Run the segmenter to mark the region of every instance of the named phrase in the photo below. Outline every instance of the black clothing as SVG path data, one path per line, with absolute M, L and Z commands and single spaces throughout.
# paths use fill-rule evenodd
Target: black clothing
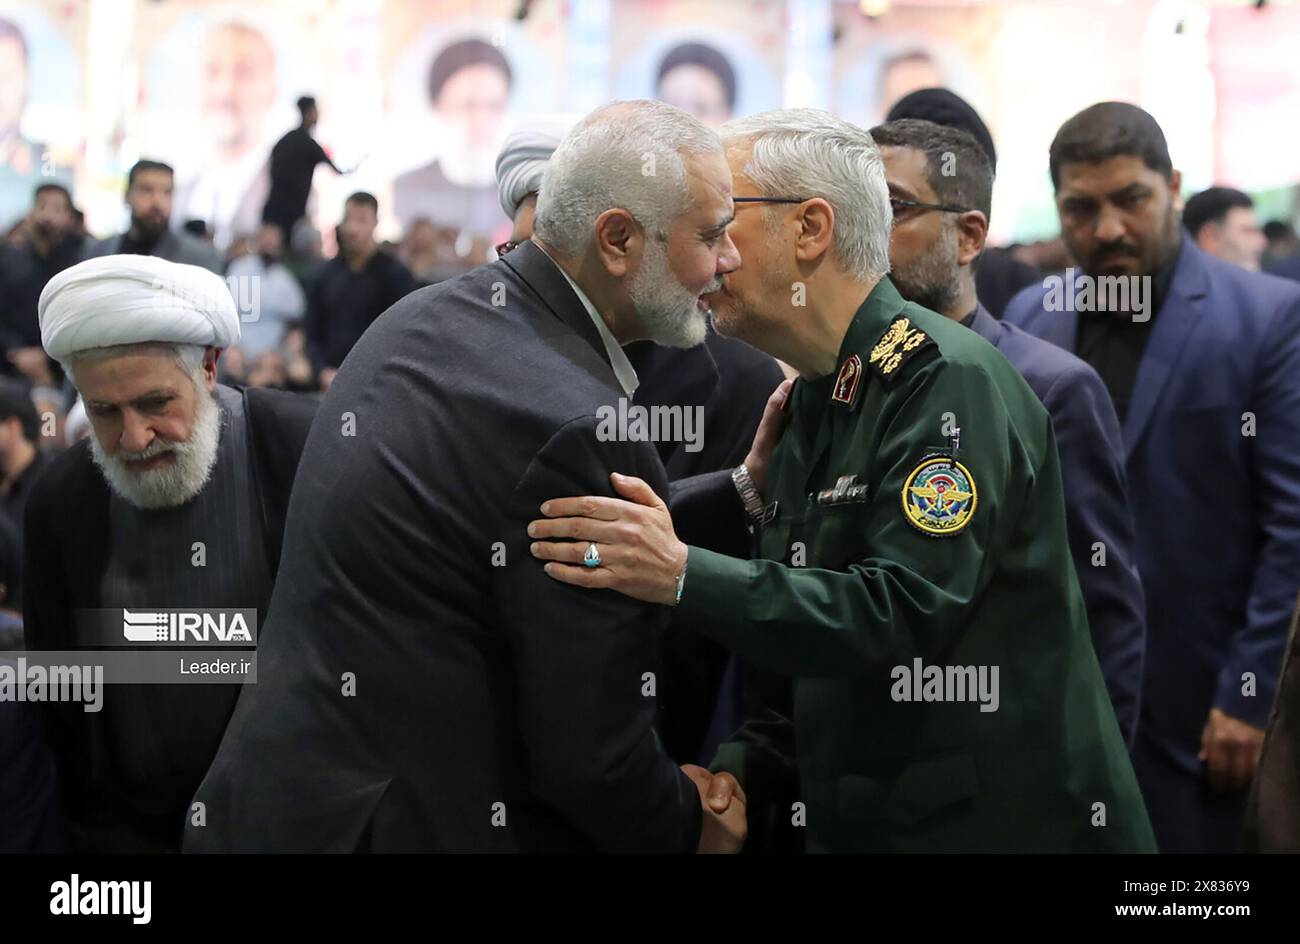
M 29 496 L 38 477 L 50 461 L 50 457 L 38 450 L 27 467 L 13 482 L 8 492 L 0 495 L 0 512 L 14 528 L 20 540 L 23 533 L 24 510 Z
M 327 263 L 309 288 L 305 327 L 307 354 L 317 368 L 338 367 L 358 340 L 374 320 L 397 301 L 417 287 L 408 269 L 392 255 L 376 250 L 360 272 L 353 271 L 342 253 Z
M 1148 317 L 1142 321 L 1135 321 L 1124 312 L 1106 311 L 1080 312 L 1076 349 L 1077 355 L 1097 371 L 1110 393 L 1118 418 L 1122 425 L 1126 418 L 1136 381 L 1138 370 L 1161 307 L 1168 294 L 1181 250 L 1176 249 L 1170 258 L 1158 268 L 1152 278 Z
M 623 347 L 640 380 L 633 401 L 636 405 L 702 408 L 702 433 L 699 451 L 688 451 L 684 443 L 668 440 L 654 443 L 671 481 L 738 466 L 748 453 L 768 399 L 784 377 L 775 359 L 739 340 L 718 335 L 711 328 L 704 344 L 690 349 L 666 348 L 644 340 Z M 727 648 L 675 620 L 664 637 L 663 671 L 658 688 L 659 717 L 656 726 L 667 753 L 680 763 L 705 763 L 713 757 L 719 739 L 710 723 L 726 737 L 740 724 L 742 706 L 737 684 L 724 686 L 724 676 L 731 657 Z M 740 558 L 749 557 L 749 541 L 728 540 L 742 531 L 718 531 L 707 519 L 686 515 L 673 519 L 681 541 Z
M 281 229 L 287 245 L 295 224 L 305 215 L 315 167 L 322 162 L 341 173 L 308 130 L 301 126 L 286 133 L 272 148 L 270 159 L 270 191 L 262 215 L 263 221 L 277 224 Z
M 38 315 L 39 298 L 47 282 L 55 275 L 80 261 L 85 239 L 79 234 L 69 234 L 55 245 L 42 257 L 31 244 L 18 250 L 8 247 L 0 248 L 0 347 L 5 351 L 26 347 L 37 347 L 41 345 Z
M 294 489 L 284 555 L 259 652 L 259 684 L 246 687 L 195 801 L 207 805 L 207 826 L 186 829 L 185 851 L 693 851 L 699 839 L 701 809 L 697 788 L 663 751 L 652 727 L 655 710 L 644 673 L 657 673 L 657 641 L 669 618 L 668 608 L 560 584 L 530 555 L 527 528 L 544 500 L 564 495 L 613 494 L 610 471 L 636 475 L 666 495 L 664 469 L 648 443 L 600 435 L 598 413 L 621 396 L 596 326 L 556 265 L 531 241 L 491 264 L 405 297 L 359 341 L 323 399 Z
M 223 702 L 203 690 L 226 686 L 174 685 L 107 686 L 102 712 L 86 713 L 78 703 L 38 704 L 58 766 L 63 810 L 75 851 L 178 851 L 185 811 L 209 758 L 173 749 L 183 736 L 176 723 L 202 708 L 228 715 L 234 699 Z M 78 650 L 77 611 L 119 603 L 103 598 L 104 582 L 115 549 L 110 546 L 112 493 L 92 459 L 89 441 L 82 441 L 52 460 L 32 492 L 27 508 L 24 577 L 24 630 L 28 650 Z M 263 525 L 265 576 L 271 580 L 277 566 L 286 508 L 297 463 L 316 405 L 315 398 L 257 389 L 243 391 L 252 479 Z M 155 708 L 153 725 L 141 726 L 128 750 L 173 757 L 166 775 L 148 784 L 147 795 L 133 780 L 114 710 L 133 698 L 150 700 Z M 265 591 L 256 603 L 261 624 L 267 604 Z M 204 601 L 204 605 L 251 606 L 245 599 L 231 603 Z M 210 559 L 222 551 L 216 546 L 207 548 Z

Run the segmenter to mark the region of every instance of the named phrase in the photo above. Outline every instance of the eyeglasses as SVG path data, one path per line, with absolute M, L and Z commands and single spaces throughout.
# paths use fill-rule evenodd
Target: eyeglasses
M 778 197 L 734 197 L 732 202 L 736 204 L 753 203 L 765 203 L 796 204 L 804 202 L 810 198 Z
M 512 251 L 520 245 L 520 241 L 512 240 L 508 240 L 502 243 L 498 244 L 494 248 L 498 257 L 502 257 Z
M 900 208 L 905 209 L 932 210 L 941 212 L 956 213 L 970 212 L 968 208 L 944 204 L 931 204 L 900 198 L 890 197 L 889 201 L 892 209 L 896 214 Z

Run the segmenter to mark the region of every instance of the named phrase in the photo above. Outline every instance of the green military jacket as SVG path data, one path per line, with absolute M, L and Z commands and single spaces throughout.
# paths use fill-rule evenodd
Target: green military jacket
M 757 559 L 745 561 L 691 547 L 679 614 L 745 659 L 748 721 L 714 760 L 713 769 L 732 771 L 755 803 L 788 794 L 797 768 L 796 804 L 780 813 L 804 829 L 808 851 L 1156 851 L 1151 827 L 1096 659 L 1069 549 L 1057 452 L 1049 416 L 1017 371 L 990 344 L 957 323 L 905 301 L 885 278 L 859 308 L 843 341 L 837 374 L 796 385 L 787 406 L 790 422 L 769 464 L 766 520 L 756 527 Z

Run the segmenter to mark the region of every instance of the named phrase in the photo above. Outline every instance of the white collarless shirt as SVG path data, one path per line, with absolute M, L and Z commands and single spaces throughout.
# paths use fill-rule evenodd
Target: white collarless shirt
M 617 381 L 629 399 L 633 396 L 639 384 L 639 380 L 632 364 L 610 331 L 607 325 L 586 294 L 568 274 L 539 244 L 534 243 L 561 273 L 583 305 L 596 328 L 604 346 Z

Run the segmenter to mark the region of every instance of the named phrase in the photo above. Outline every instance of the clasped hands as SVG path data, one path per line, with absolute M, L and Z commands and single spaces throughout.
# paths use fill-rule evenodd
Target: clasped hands
M 747 804 L 744 792 L 734 777 L 726 772 L 715 774 L 700 766 L 687 764 L 681 768 L 694 783 L 699 791 L 702 808 L 701 834 L 697 850 L 698 854 L 731 853 L 739 852 L 747 836 Z

